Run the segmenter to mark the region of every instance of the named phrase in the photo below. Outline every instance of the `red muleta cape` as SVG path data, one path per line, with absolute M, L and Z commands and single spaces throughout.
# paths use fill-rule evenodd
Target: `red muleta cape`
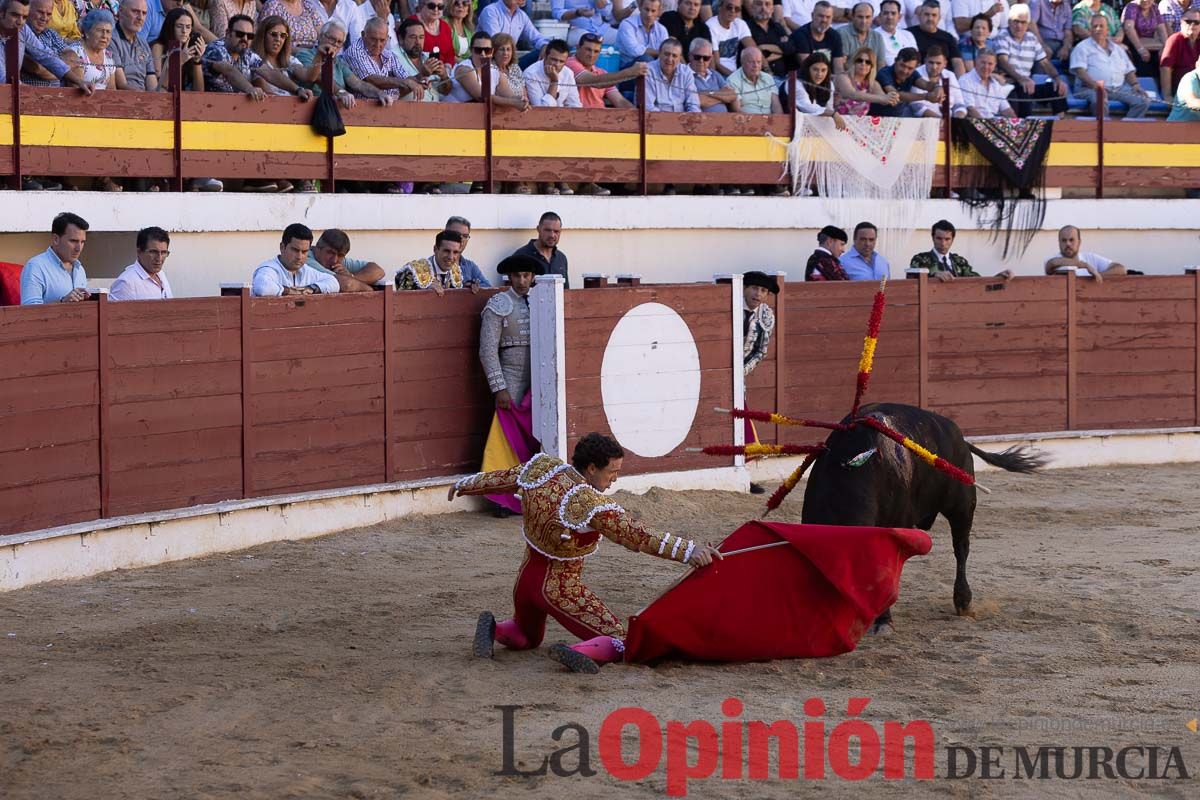
M 877 616 L 897 601 L 903 562 L 911 556 L 928 554 L 933 542 L 927 533 L 914 529 L 772 523 L 753 521 L 739 527 L 718 546 L 723 553 L 784 540 L 790 544 L 737 555 L 691 572 L 630 620 L 624 660 L 642 663 L 668 657 L 704 661 L 753 661 L 786 658 L 835 656 L 852 650 Z

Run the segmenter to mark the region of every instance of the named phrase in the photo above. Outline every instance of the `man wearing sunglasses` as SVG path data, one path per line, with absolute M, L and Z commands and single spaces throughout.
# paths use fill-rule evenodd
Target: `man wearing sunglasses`
M 689 49 L 689 67 L 693 74 L 701 111 L 718 113 L 732 111 L 741 111 L 736 92 L 728 86 L 726 80 L 712 67 L 715 56 L 711 43 L 705 39 L 694 39 Z
M 208 45 L 203 55 L 204 78 L 206 91 L 231 93 L 240 92 L 256 102 L 265 99 L 265 92 L 251 83 L 259 69 L 263 66 L 263 59 L 250 48 L 255 35 L 255 25 L 248 15 L 237 14 L 230 20 L 225 39 L 218 39 Z
M 1200 58 L 1200 2 L 1183 13 L 1180 23 L 1180 31 L 1169 36 L 1164 47 L 1160 60 L 1160 87 L 1163 99 L 1168 104 L 1172 104 L 1184 74 L 1193 69 Z

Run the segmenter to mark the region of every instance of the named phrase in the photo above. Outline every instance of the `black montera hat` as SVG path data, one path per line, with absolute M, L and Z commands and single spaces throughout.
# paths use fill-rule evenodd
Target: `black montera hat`
M 827 225 L 820 230 L 819 236 L 823 237 L 836 239 L 844 243 L 848 242 L 848 235 L 844 230 L 831 225 Z
M 502 260 L 497 267 L 498 273 L 504 275 L 519 272 L 529 272 L 535 275 L 543 275 L 545 271 L 544 264 L 528 255 L 518 254 L 513 254 Z
M 743 287 L 755 286 L 759 286 L 768 290 L 773 294 L 778 294 L 779 290 L 778 282 L 776 276 L 767 274 L 761 271 L 754 270 L 744 273 L 743 278 Z

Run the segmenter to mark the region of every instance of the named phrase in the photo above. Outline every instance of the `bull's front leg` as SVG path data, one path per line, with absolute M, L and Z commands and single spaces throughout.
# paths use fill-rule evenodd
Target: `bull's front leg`
M 971 527 L 971 518 L 967 516 L 967 520 L 950 520 L 953 546 L 956 562 L 956 575 L 953 592 L 953 599 L 956 615 L 974 618 L 974 612 L 971 607 L 973 594 L 967 579 L 966 568 L 969 552 L 969 543 Z

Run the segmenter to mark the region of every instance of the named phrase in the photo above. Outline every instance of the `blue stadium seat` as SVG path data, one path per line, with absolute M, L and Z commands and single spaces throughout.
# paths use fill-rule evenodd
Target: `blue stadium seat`
M 1141 86 L 1153 100 L 1150 105 L 1149 109 L 1149 113 L 1156 113 L 1167 114 L 1170 110 L 1170 106 L 1162 100 L 1157 83 L 1153 77 L 1139 77 L 1138 81 Z

